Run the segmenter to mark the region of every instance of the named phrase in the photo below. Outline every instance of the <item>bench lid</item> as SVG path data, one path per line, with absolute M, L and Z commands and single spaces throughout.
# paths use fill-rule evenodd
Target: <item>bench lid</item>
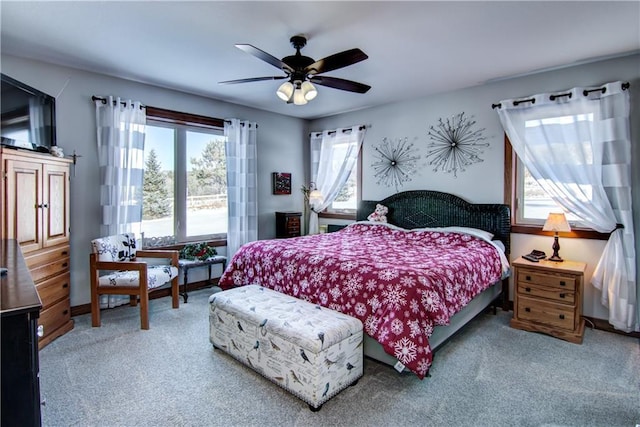
M 257 285 L 247 285 L 219 292 L 210 297 L 209 302 L 216 307 L 233 314 L 239 319 L 244 319 L 261 327 L 305 349 L 317 353 L 361 331 L 363 327 L 360 320 L 331 309 L 324 307 Z

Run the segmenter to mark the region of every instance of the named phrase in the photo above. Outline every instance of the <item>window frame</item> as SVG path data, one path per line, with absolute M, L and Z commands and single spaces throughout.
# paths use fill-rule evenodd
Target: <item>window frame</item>
M 518 223 L 518 210 L 517 201 L 519 180 L 518 179 L 518 166 L 520 163 L 518 156 L 514 150 L 506 133 L 504 135 L 504 203 L 510 207 L 511 229 L 512 233 L 553 236 L 554 232 L 542 231 L 542 225 Z M 562 233 L 568 237 L 601 240 L 608 240 L 611 233 L 601 233 L 589 228 L 581 227 L 572 227 L 572 231 L 568 233 Z
M 146 106 L 146 117 L 149 125 L 174 129 L 174 131 L 180 128 L 185 132 L 199 129 L 220 132 L 224 135 L 224 120 L 222 119 L 165 109 L 151 106 Z M 195 239 L 182 241 L 174 245 L 162 246 L 168 249 L 181 249 L 185 244 L 203 241 L 207 242 L 211 246 L 227 246 L 227 233 L 220 233 L 212 236 L 203 240 L 198 235 Z M 186 189 L 174 179 L 174 197 L 176 198 L 184 196 L 186 199 Z M 183 154 L 175 141 L 174 146 L 176 162 L 184 161 L 186 166 L 186 146 Z M 174 221 L 179 221 L 178 203 L 174 203 Z M 174 223 L 174 229 L 177 233 L 179 227 Z M 174 170 L 174 174 L 177 174 L 178 170 Z

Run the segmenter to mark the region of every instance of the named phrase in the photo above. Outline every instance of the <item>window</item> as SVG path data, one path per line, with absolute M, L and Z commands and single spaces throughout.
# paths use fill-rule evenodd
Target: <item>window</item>
M 359 197 L 358 190 L 359 177 L 361 172 L 360 162 L 362 153 L 361 149 L 358 156 L 358 161 L 355 163 L 350 175 L 346 182 L 332 203 L 325 211 L 329 213 L 348 214 L 355 214 L 358 206 Z M 346 148 L 346 143 L 344 149 L 337 155 L 340 159 L 344 158 L 344 151 Z M 334 168 L 340 168 L 342 161 L 335 161 Z
M 178 113 L 147 107 L 147 121 L 145 141 L 145 163 L 143 197 L 143 212 L 142 229 L 145 239 L 154 238 L 161 241 L 181 243 L 193 241 L 226 239 L 227 227 L 227 219 L 225 139 L 223 135 L 222 121 L 204 117 Z

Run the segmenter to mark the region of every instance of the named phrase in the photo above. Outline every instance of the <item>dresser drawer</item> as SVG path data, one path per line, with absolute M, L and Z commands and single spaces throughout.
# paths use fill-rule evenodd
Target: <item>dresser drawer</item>
M 63 258 L 68 258 L 70 255 L 70 248 L 67 244 L 62 246 L 59 246 L 48 249 L 41 250 L 34 254 L 26 256 L 26 264 L 30 269 L 36 266 L 47 264 L 54 262 Z
M 52 277 L 41 282 L 36 285 L 36 288 L 42 303 L 43 309 L 47 309 L 55 303 L 62 299 L 68 299 L 70 294 L 70 274 L 68 271 L 67 273 L 57 276 Z
M 518 319 L 527 321 L 536 322 L 550 326 L 573 331 L 575 328 L 575 316 L 574 307 L 533 298 L 529 298 L 525 296 L 519 296 L 516 309 Z
M 519 295 L 546 298 L 544 299 L 553 300 L 562 303 L 573 305 L 575 302 L 575 293 L 567 290 L 550 287 L 535 285 L 528 283 L 518 282 L 517 291 Z
M 575 277 L 564 274 L 557 274 L 525 269 L 518 269 L 517 282 L 525 284 L 526 283 L 551 287 L 572 292 L 576 291 L 576 281 Z
M 299 226 L 300 224 L 300 218 L 298 217 L 290 217 L 288 218 L 287 219 L 287 224 L 289 227 L 294 226 Z
M 42 325 L 44 330 L 44 337 L 45 337 L 70 321 L 71 317 L 70 308 L 70 303 L 69 299 L 65 299 L 46 309 L 41 311 L 38 323 L 38 325 Z
M 33 281 L 37 283 L 43 279 L 57 275 L 69 271 L 69 258 L 63 258 L 51 263 L 38 266 L 31 269 L 31 274 Z

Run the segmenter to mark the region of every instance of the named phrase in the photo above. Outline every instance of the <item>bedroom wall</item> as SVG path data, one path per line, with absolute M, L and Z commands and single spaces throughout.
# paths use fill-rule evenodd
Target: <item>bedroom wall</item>
M 304 142 L 308 137 L 308 129 L 306 121 L 207 98 L 98 74 L 20 58 L 6 55 L 1 56 L 2 72 L 37 89 L 56 97 L 57 142 L 68 156 L 74 152 L 81 156 L 71 174 L 71 305 L 75 306 L 90 303 L 88 260 L 91 240 L 99 236 L 100 224 L 99 218 L 100 210 L 99 196 L 96 190 L 99 185 L 95 114 L 95 109 L 91 95 L 111 95 L 138 100 L 146 105 L 219 118 L 236 118 L 258 122 L 258 178 L 259 239 L 275 237 L 275 210 L 303 210 L 303 197 L 301 191 L 292 191 L 291 195 L 272 196 L 271 185 L 271 172 L 292 172 L 292 188 L 300 188 L 303 184 L 307 166 L 308 151 Z M 205 280 L 207 269 L 195 269 L 189 273 L 189 281 Z M 225 254 L 225 248 L 220 248 L 220 253 Z M 287 153 L 285 161 L 282 155 L 283 151 Z
M 560 91 L 577 86 L 594 86 L 616 80 L 631 82 L 631 101 L 632 171 L 634 184 L 640 182 L 640 148 L 638 144 L 640 137 L 640 54 L 573 66 L 525 76 L 487 83 L 453 92 L 443 93 L 424 98 L 366 109 L 311 121 L 311 132 L 360 124 L 368 126 L 363 148 L 363 199 L 379 200 L 398 191 L 421 189 L 427 189 L 453 193 L 475 203 L 502 203 L 504 199 L 503 182 L 504 162 L 503 131 L 496 113 L 490 105 L 504 99 L 520 97 L 542 92 Z M 424 164 L 429 126 L 436 125 L 439 118 L 445 119 L 462 112 L 474 117 L 477 122 L 475 129 L 485 128 L 484 134 L 490 145 L 480 157 L 484 162 L 474 164 L 456 177 L 451 174 L 433 171 L 433 167 Z M 415 173 L 412 180 L 397 188 L 378 183 L 371 165 L 375 160 L 374 149 L 385 138 L 407 138 L 419 148 L 423 166 Z M 588 264 L 585 281 L 584 315 L 607 320 L 609 311 L 600 304 L 600 293 L 589 282 L 604 246 L 604 241 L 594 240 L 561 238 L 561 255 L 566 259 L 582 260 Z M 512 238 L 512 258 L 536 248 L 549 252 L 553 241 L 551 237 L 514 234 Z M 636 253 L 640 255 L 640 185 L 634 189 L 634 220 L 636 240 Z M 428 69 L 424 76 L 428 79 Z M 510 290 L 510 300 L 513 294 Z

